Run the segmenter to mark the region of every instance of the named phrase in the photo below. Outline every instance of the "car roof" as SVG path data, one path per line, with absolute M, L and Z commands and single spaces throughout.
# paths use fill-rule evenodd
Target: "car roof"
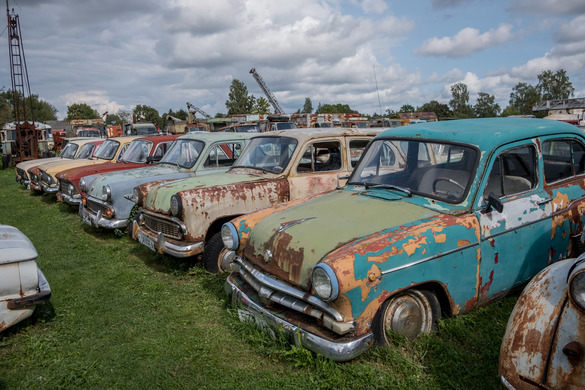
M 376 136 L 387 128 L 296 128 L 296 129 L 273 131 L 261 133 L 254 133 L 254 138 L 270 136 L 280 136 L 294 138 L 301 142 L 305 142 L 306 140 L 313 139 L 325 138 L 343 136 Z
M 172 141 L 177 138 L 178 138 L 179 135 L 153 135 L 149 136 L 141 136 L 136 139 L 142 139 L 151 141 L 155 143 L 159 143 L 163 142 Z
M 113 140 L 123 143 L 129 142 L 135 139 L 142 138 L 145 136 L 140 136 L 134 135 L 132 136 L 123 136 L 107 138 L 107 140 Z
M 249 139 L 253 135 L 258 133 L 246 133 L 224 132 L 197 132 L 195 133 L 189 133 L 181 136 L 179 139 L 188 139 L 199 140 L 203 141 L 207 143 L 225 140 L 242 139 Z
M 479 118 L 448 121 L 430 122 L 409 125 L 390 129 L 380 134 L 377 138 L 388 137 L 425 138 L 430 139 L 445 140 L 476 145 L 485 150 L 519 140 L 548 135 L 572 133 L 583 136 L 585 133 L 578 128 L 567 123 L 551 120 L 523 118 Z

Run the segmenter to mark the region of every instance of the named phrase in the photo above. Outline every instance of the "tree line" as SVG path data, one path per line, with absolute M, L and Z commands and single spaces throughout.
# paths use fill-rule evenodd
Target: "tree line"
M 565 99 L 573 96 L 575 90 L 565 70 L 561 69 L 555 72 L 548 70 L 538 73 L 536 85 L 520 82 L 515 86 L 510 94 L 508 106 L 503 109 L 495 102 L 495 96 L 484 92 L 479 92 L 475 104 L 468 103 L 470 98 L 467 85 L 461 82 L 451 85 L 451 98 L 447 104 L 432 100 L 416 108 L 409 104 L 404 104 L 397 112 L 387 108 L 383 115 L 392 118 L 398 117 L 399 112 L 434 112 L 439 119 L 449 119 L 472 118 L 518 115 L 535 115 L 539 117 L 546 115 L 545 111 L 533 113 L 532 107 L 538 103 L 546 100 Z M 242 81 L 234 79 L 230 86 L 225 104 L 228 114 L 216 113 L 214 117 L 224 117 L 235 114 L 269 114 L 271 110 L 270 104 L 266 98 L 249 94 L 247 87 Z M 108 125 L 121 124 L 131 122 L 134 118 L 139 122 L 151 122 L 163 129 L 167 123 L 167 117 L 172 116 L 186 121 L 189 113 L 183 109 L 173 110 L 161 114 L 153 107 L 139 104 L 130 112 L 122 112 L 107 114 L 104 121 Z M 358 113 L 347 104 L 318 104 L 314 111 L 311 98 L 306 97 L 303 107 L 298 109 L 296 113 Z M 41 122 L 56 120 L 56 108 L 36 95 L 32 95 L 31 98 L 34 121 Z M 90 119 L 103 117 L 96 110 L 86 103 L 76 103 L 68 106 L 66 120 L 77 119 Z M 14 120 L 13 98 L 11 90 L 0 91 L 0 125 Z M 27 112 L 27 120 L 31 120 L 31 113 Z M 367 117 L 383 116 L 375 113 Z

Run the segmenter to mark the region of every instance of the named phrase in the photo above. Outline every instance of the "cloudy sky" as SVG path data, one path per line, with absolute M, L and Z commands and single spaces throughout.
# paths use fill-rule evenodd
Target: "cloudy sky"
M 55 106 L 60 119 L 66 115 L 67 105 L 84 102 L 101 112 L 131 111 L 137 104 L 149 105 L 162 112 L 184 108 L 187 100 L 211 114 L 226 112 L 225 101 L 233 78 L 243 81 L 256 97 L 264 96 L 248 70 L 256 67 L 287 113 L 302 108 L 306 96 L 310 97 L 315 108 L 318 103 L 345 103 L 365 114 L 399 108 L 404 104 L 421 105 L 433 99 L 448 104 L 451 83 L 466 82 L 470 92 L 470 103 L 474 104 L 479 91 L 493 94 L 503 109 L 507 104 L 511 90 L 519 81 L 536 85 L 537 74 L 547 69 L 566 69 L 574 86 L 576 97 L 585 97 L 585 0 L 433 0 L 411 1 L 353 0 L 9 0 L 10 7 L 19 14 L 32 92 Z M 2 88 L 10 88 L 8 48 L 0 51 Z M 7 40 L 5 20 L 2 35 Z

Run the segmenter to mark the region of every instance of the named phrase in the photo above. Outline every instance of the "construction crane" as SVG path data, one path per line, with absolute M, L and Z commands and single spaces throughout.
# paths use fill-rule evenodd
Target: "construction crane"
M 38 144 L 39 138 L 42 136 L 41 131 L 36 130 L 33 114 L 32 105 L 32 98 L 23 46 L 21 36 L 21 30 L 18 16 L 14 11 L 10 12 L 8 2 L 6 1 L 8 25 L 7 26 L 12 88 L 16 135 L 16 147 L 14 151 L 16 162 L 38 158 L 39 151 Z
M 256 71 L 253 67 L 249 72 L 254 77 L 266 96 L 268 100 L 273 107 L 276 114 L 283 114 L 284 111 L 276 99 L 276 98 L 270 90 L 260 75 Z
M 195 106 L 188 102 L 186 102 L 186 104 L 190 113 L 193 112 L 195 112 L 199 113 L 205 117 L 206 119 L 210 119 L 211 117 L 211 116 L 201 109 Z

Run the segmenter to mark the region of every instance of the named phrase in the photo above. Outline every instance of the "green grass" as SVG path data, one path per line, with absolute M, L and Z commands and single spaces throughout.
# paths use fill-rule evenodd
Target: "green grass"
M 411 342 L 396 337 L 392 348 L 374 348 L 351 362 L 335 363 L 302 349 L 290 346 L 281 336 L 273 339 L 249 324 L 241 323 L 226 304 L 223 289 L 224 277 L 207 274 L 199 264 L 155 255 L 125 236 L 120 238 L 109 232 L 97 231 L 85 226 L 75 212 L 66 205 L 56 203 L 54 197 L 33 195 L 14 182 L 14 170 L 2 170 L 0 174 L 0 223 L 16 226 L 32 240 L 39 253 L 38 263 L 50 282 L 53 292 L 50 303 L 38 307 L 33 317 L 0 334 L 0 389 L 93 388 L 97 389 L 194 388 L 340 389 L 345 388 L 448 389 L 500 389 L 497 373 L 498 353 L 506 322 L 517 297 L 511 296 L 469 314 L 441 321 L 438 332 Z

